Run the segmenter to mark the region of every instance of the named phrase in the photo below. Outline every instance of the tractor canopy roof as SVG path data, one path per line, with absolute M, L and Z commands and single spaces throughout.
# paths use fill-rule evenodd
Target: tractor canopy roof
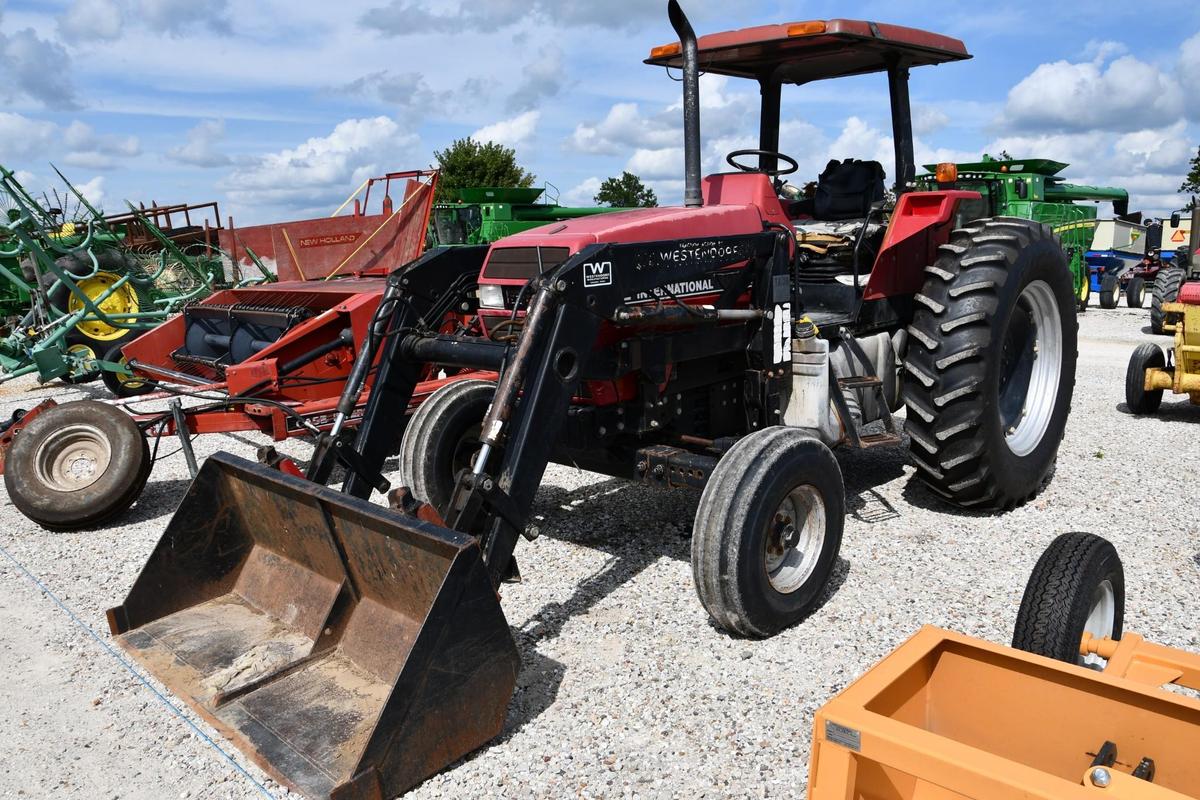
M 818 80 L 885 71 L 891 66 L 908 67 L 938 64 L 972 58 L 962 41 L 946 36 L 903 26 L 848 19 L 831 19 L 760 26 L 702 36 L 698 39 L 699 65 L 703 72 L 756 79 L 774 79 L 784 83 L 802 84 Z M 682 46 L 677 42 L 653 48 L 645 63 L 667 67 L 683 67 Z
M 1029 173 L 1047 176 L 1055 176 L 1068 167 L 1067 163 L 1046 159 L 995 159 L 985 155 L 981 162 L 961 162 L 957 164 L 960 175 L 964 173 Z M 923 167 L 931 173 L 936 170 L 936 165 L 927 164 Z

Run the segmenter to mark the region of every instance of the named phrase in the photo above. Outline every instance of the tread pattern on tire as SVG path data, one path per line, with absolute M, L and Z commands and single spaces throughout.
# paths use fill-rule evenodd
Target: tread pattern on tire
M 1163 303 L 1170 303 L 1175 301 L 1186 277 L 1185 270 L 1179 266 L 1162 267 L 1156 277 L 1152 288 L 1151 309 L 1150 317 L 1152 331 L 1156 334 L 1162 334 L 1166 316 L 1162 309 Z
M 952 232 L 949 243 L 940 247 L 938 260 L 928 269 L 924 292 L 944 308 L 918 307 L 908 331 L 911 337 L 903 368 L 911 379 L 904 381 L 903 398 L 908 409 L 906 427 L 912 441 L 911 454 L 920 476 L 934 492 L 961 506 L 1004 511 L 1033 497 L 1002 498 L 985 455 L 985 441 L 977 423 L 984 411 L 985 359 L 993 340 L 992 319 L 1000 304 L 1000 292 L 1012 275 L 1009 268 L 1023 248 L 1045 241 L 1058 241 L 1048 227 L 1025 219 L 1001 217 L 972 223 Z M 1063 379 L 1073 381 L 1073 373 Z
M 1162 389 L 1146 391 L 1145 386 L 1145 370 L 1154 367 L 1161 368 L 1166 366 L 1165 355 L 1160 347 L 1153 343 L 1143 343 L 1136 348 L 1127 367 L 1125 393 L 1127 405 L 1131 413 L 1139 415 L 1153 413 L 1161 404 L 1164 393 Z
M 1056 538 L 1038 560 L 1025 589 L 1015 624 L 1012 644 L 1014 648 L 1071 663 L 1076 661 L 1082 630 L 1078 617 L 1078 600 L 1082 591 L 1089 602 L 1094 587 L 1084 584 L 1095 577 L 1100 565 L 1113 558 L 1119 574 L 1120 560 L 1113 545 L 1105 539 L 1090 533 L 1073 532 L 1063 534 Z M 1117 603 L 1114 625 L 1114 638 L 1119 639 L 1122 633 L 1124 592 L 1123 575 L 1119 575 L 1118 585 L 1114 585 Z
M 399 468 L 402 484 L 408 487 L 416 499 L 423 502 L 430 502 L 430 482 L 422 455 L 427 438 L 437 434 L 433 429 L 446 411 L 471 395 L 485 391 L 495 393 L 495 382 L 476 379 L 464 379 L 447 385 L 436 391 L 424 401 L 410 419 L 403 437 L 399 455 Z
M 760 638 L 774 634 L 778 630 L 755 626 L 748 618 L 748 612 L 737 589 L 735 570 L 738 540 L 722 534 L 729 530 L 742 528 L 741 521 L 749 512 L 744 499 L 750 496 L 750 487 L 760 486 L 778 458 L 800 437 L 819 443 L 816 437 L 798 429 L 785 427 L 771 427 L 742 438 L 727 451 L 710 477 L 697 508 L 691 548 L 691 560 L 696 588 L 702 604 L 717 623 L 725 629 L 744 636 Z M 828 469 L 841 481 L 840 467 L 830 452 Z M 844 509 L 828 508 L 828 497 L 826 514 L 844 514 Z

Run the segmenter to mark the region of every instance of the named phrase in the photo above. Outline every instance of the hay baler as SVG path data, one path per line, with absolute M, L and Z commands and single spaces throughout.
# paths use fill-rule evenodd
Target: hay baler
M 356 368 L 379 362 L 341 493 L 222 454 L 208 459 L 125 602 L 109 613 L 116 642 L 280 780 L 310 797 L 379 798 L 404 791 L 499 733 L 520 662 L 499 603 L 497 587 L 517 575 L 514 547 L 539 532 L 529 523 L 534 496 L 551 459 L 662 487 L 701 489 L 691 557 L 698 593 L 715 624 L 740 635 L 765 637 L 803 619 L 824 592 L 840 547 L 846 497 L 833 447 L 866 448 L 904 443 L 892 412 L 907 404 L 912 456 L 929 488 L 958 505 L 1004 511 L 1032 497 L 1050 473 L 1074 389 L 1075 293 L 1064 253 L 1048 227 L 1027 220 L 989 217 L 977 191 L 912 192 L 914 172 L 908 82 L 910 68 L 969 58 L 956 39 L 898 26 L 841 19 L 755 27 L 697 38 L 677 1 L 667 5 L 679 41 L 653 49 L 647 63 L 683 71 L 685 205 L 565 221 L 495 242 L 471 264 L 434 253 L 398 274 L 385 335 L 358 350 Z M 873 72 L 886 73 L 892 104 L 899 201 L 887 208 L 880 164 L 846 159 L 828 167 L 810 204 L 781 179 L 797 165 L 778 149 L 782 86 Z M 734 171 L 700 178 L 699 76 L 700 70 L 755 81 L 763 94 L 760 148 L 729 154 Z M 429 368 L 496 371 L 498 380 L 456 380 L 430 397 L 410 419 L 401 413 Z M 391 511 L 369 502 L 387 451 L 402 434 L 401 466 L 411 490 L 391 493 Z M 431 324 L 436 310 L 478 295 L 484 331 L 447 334 Z M 836 223 L 850 230 L 851 247 L 803 248 L 799 241 Z M 313 461 L 335 457 L 325 436 Z
M 1125 575 L 1112 544 L 1092 534 L 1072 533 L 1058 537 L 1041 557 L 1026 587 L 1010 648 L 927 626 L 817 711 L 810 762 L 808 800 L 921 800 L 1006 800 L 1017 797 L 1033 800 L 1182 800 L 1200 798 L 1200 761 L 1195 756 L 1200 727 L 1200 656 L 1148 642 L 1136 634 L 1123 632 Z

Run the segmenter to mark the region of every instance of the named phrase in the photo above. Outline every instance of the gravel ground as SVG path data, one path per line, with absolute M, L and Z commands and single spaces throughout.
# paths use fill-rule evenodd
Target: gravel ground
M 697 495 L 661 493 L 573 469 L 550 467 L 537 503 L 542 539 L 518 548 L 525 583 L 504 587 L 504 607 L 525 663 L 504 731 L 492 744 L 417 787 L 411 797 L 797 797 L 805 790 L 813 712 L 923 624 L 930 623 L 1006 643 L 1025 581 L 1043 548 L 1061 531 L 1089 530 L 1112 538 L 1125 559 L 1128 589 L 1127 627 L 1167 645 L 1198 649 L 1195 615 L 1200 583 L 1200 497 L 1186 479 L 1200 473 L 1199 410 L 1168 396 L 1162 414 L 1138 420 L 1121 411 L 1126 360 L 1136 344 L 1149 338 L 1147 311 L 1093 309 L 1081 317 L 1080 361 L 1073 410 L 1053 483 L 1033 503 L 1001 517 L 965 514 L 948 509 L 915 482 L 903 449 L 840 454 L 850 509 L 837 576 L 819 609 L 806 622 L 766 642 L 736 640 L 710 626 L 692 588 L 688 535 Z M 129 515 L 101 531 L 67 534 L 45 532 L 22 517 L 5 497 L 0 506 L 0 544 L 97 634 L 96 641 L 36 588 L 30 577 L 0 553 L 0 705 L 0 797 L 245 798 L 262 796 L 254 781 L 276 796 L 288 795 L 251 765 L 241 775 L 197 733 L 164 705 L 106 649 L 105 609 L 120 602 L 188 484 L 181 455 L 158 463 L 145 494 Z M 17 383 L 0 388 L 0 415 L 49 395 L 65 400 L 98 390 Z M 200 457 L 219 449 L 253 457 L 253 437 L 211 436 L 196 441 Z M 284 449 L 303 456 L 304 443 L 289 443 Z

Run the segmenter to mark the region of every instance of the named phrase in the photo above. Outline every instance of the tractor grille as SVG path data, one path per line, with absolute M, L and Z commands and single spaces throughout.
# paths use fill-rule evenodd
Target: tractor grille
M 528 280 L 538 276 L 539 256 L 540 249 L 542 272 L 548 272 L 564 263 L 570 256 L 570 248 L 560 247 L 516 247 L 492 249 L 483 271 L 483 277 L 498 279 L 513 279 Z

